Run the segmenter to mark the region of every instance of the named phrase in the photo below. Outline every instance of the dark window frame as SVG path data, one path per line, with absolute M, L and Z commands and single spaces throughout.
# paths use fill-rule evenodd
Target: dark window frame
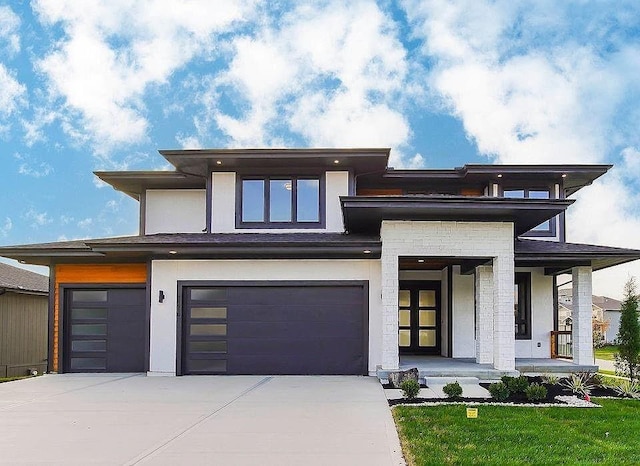
M 259 229 L 263 228 L 276 229 L 321 229 L 326 227 L 326 183 L 324 174 L 306 174 L 302 173 L 294 174 L 273 174 L 254 175 L 248 174 L 237 174 L 236 179 L 236 211 L 235 220 L 236 228 L 241 229 Z M 273 180 L 291 180 L 292 185 L 291 196 L 291 207 L 292 221 L 288 222 L 273 222 L 269 220 L 270 206 L 270 182 Z M 318 207 L 319 221 L 315 222 L 297 221 L 297 184 L 299 180 L 318 180 Z M 243 195 L 243 180 L 258 180 L 263 181 L 264 185 L 263 203 L 264 217 L 264 221 L 243 221 L 242 217 Z
M 524 187 L 521 185 L 508 185 L 504 186 L 500 186 L 500 196 L 505 198 L 504 193 L 506 191 L 524 191 L 524 199 L 529 199 L 529 191 L 547 191 L 549 195 L 548 199 L 556 199 L 555 194 L 555 185 L 528 185 Z M 557 233 L 557 224 L 556 215 L 549 220 L 549 228 L 544 230 L 537 230 L 533 229 L 519 236 L 528 237 L 556 237 Z
M 515 335 L 515 340 L 531 340 L 532 313 L 531 310 L 531 272 L 515 272 L 514 288 L 518 285 L 518 292 L 514 294 L 518 299 L 517 305 L 519 312 L 524 305 L 524 318 L 519 319 L 514 305 Z M 519 325 L 525 325 L 525 331 L 520 333 L 518 331 Z M 524 303 L 522 303 L 520 297 L 524 297 Z

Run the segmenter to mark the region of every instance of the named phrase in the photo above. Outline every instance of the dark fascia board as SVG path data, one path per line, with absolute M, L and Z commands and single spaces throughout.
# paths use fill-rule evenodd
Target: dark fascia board
M 142 193 L 147 189 L 205 189 L 206 185 L 205 181 L 202 177 L 192 176 L 182 173 L 174 171 L 95 171 L 94 174 L 103 181 L 111 186 L 115 189 L 124 193 L 139 201 Z
M 514 222 L 515 235 L 520 235 L 562 212 L 575 201 L 571 200 L 523 199 L 511 199 L 488 197 L 446 196 L 434 195 L 430 196 L 344 196 L 340 198 L 343 212 L 343 219 L 346 229 L 352 233 L 379 231 L 382 220 L 449 221 L 499 221 Z
M 571 195 L 583 187 L 589 185 L 596 179 L 605 174 L 613 166 L 608 164 L 597 164 L 591 165 L 579 164 L 527 165 L 467 164 L 462 167 L 457 167 L 453 169 L 429 169 L 419 170 L 403 169 L 399 170 L 389 169 L 382 178 L 395 179 L 418 179 L 471 181 L 476 182 L 480 181 L 485 182 L 493 181 L 497 183 L 503 183 L 512 180 L 519 180 L 539 178 L 546 182 L 553 181 L 562 182 L 567 195 Z
M 293 149 L 273 148 L 271 149 L 208 149 L 186 150 L 159 150 L 160 154 L 180 172 L 201 176 L 208 176 L 210 171 L 223 171 L 275 169 L 291 170 L 312 168 L 326 170 L 340 170 L 353 169 L 356 174 L 374 172 L 383 172 L 387 166 L 390 148 L 299 148 Z

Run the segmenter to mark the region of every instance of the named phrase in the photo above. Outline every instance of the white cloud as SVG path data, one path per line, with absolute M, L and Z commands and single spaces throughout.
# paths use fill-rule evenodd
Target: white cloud
M 24 95 L 26 91 L 26 87 L 17 80 L 14 73 L 10 71 L 0 62 L 0 118 L 6 118 L 11 116 L 24 101 Z
M 88 229 L 92 227 L 94 222 L 92 218 L 86 218 L 77 222 L 77 226 L 82 229 Z
M 410 97 L 405 49 L 399 40 L 395 23 L 375 3 L 359 1 L 346 3 L 334 1 L 297 4 L 297 8 L 278 18 L 275 25 L 266 20 L 254 34 L 232 39 L 233 57 L 226 72 L 210 81 L 211 86 L 201 97 L 202 103 L 209 113 L 195 120 L 201 140 L 206 138 L 213 125 L 228 136 L 232 146 L 283 146 L 301 140 L 310 146 L 389 146 L 400 150 L 407 144 L 410 133 L 408 121 L 404 113 L 404 100 Z M 225 99 L 235 102 L 233 109 L 223 103 Z
M 37 212 L 34 208 L 30 208 L 24 215 L 23 213 L 23 218 L 31 222 L 31 227 L 36 228 L 50 224 L 52 220 L 47 212 Z
M 7 217 L 6 216 L 4 221 L 0 226 L 0 236 L 5 237 L 7 236 L 12 229 L 13 228 L 13 224 L 11 218 Z
M 19 33 L 20 23 L 20 19 L 9 6 L 3 5 L 0 8 L 0 44 L 4 46 L 11 56 L 12 55 L 20 51 L 20 37 Z
M 430 95 L 438 97 L 440 105 L 461 120 L 468 135 L 490 160 L 501 163 L 617 163 L 621 166 L 607 175 L 600 181 L 578 193 L 578 203 L 568 211 L 568 240 L 640 248 L 638 197 L 640 186 L 640 164 L 637 149 L 640 145 L 637 129 L 640 118 L 640 49 L 634 29 L 640 10 L 637 3 L 531 2 L 505 0 L 493 1 L 412 1 L 404 3 L 415 36 L 423 41 L 423 53 L 433 64 L 425 80 Z M 604 272 L 598 272 L 594 287 L 611 294 L 622 286 Z M 632 269 L 640 275 L 640 265 L 634 264 L 626 268 L 612 269 L 612 276 Z
M 53 172 L 53 167 L 46 162 L 34 160 L 32 156 L 17 153 L 14 153 L 14 158 L 22 162 L 18 168 L 18 173 L 24 175 L 39 178 L 47 176 Z
M 50 95 L 63 101 L 62 113 L 67 117 L 63 128 L 68 134 L 84 143 L 93 142 L 96 153 L 105 156 L 119 145 L 145 141 L 149 124 L 143 98 L 152 85 L 164 85 L 175 71 L 182 67 L 197 54 L 206 54 L 215 49 L 215 33 L 223 31 L 235 22 L 250 17 L 252 2 L 219 1 L 214 3 L 203 0 L 176 2 L 159 0 L 133 3 L 123 0 L 106 2 L 96 1 L 85 2 L 40 0 L 34 3 L 33 8 L 44 26 L 61 26 L 65 36 L 54 45 L 50 53 L 37 62 L 37 68 L 47 76 Z

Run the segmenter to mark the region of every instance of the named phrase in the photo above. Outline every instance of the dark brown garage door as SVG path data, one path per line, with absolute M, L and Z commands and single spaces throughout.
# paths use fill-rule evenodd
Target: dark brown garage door
M 84 289 L 69 289 L 65 291 L 65 339 L 64 364 L 65 372 L 141 372 L 145 370 L 146 293 L 144 288 L 104 288 Z
M 213 286 L 183 286 L 183 295 L 180 368 L 177 373 L 192 374 L 367 374 L 367 341 L 368 321 L 367 286 L 365 282 L 324 283 L 258 282 L 260 283 Z

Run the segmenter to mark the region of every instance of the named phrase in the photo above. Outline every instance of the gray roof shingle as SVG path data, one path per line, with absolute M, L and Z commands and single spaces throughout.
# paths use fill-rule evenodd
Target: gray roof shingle
M 49 277 L 33 272 L 8 265 L 4 263 L 0 263 L 0 288 L 11 290 L 33 292 L 47 293 L 49 289 Z

